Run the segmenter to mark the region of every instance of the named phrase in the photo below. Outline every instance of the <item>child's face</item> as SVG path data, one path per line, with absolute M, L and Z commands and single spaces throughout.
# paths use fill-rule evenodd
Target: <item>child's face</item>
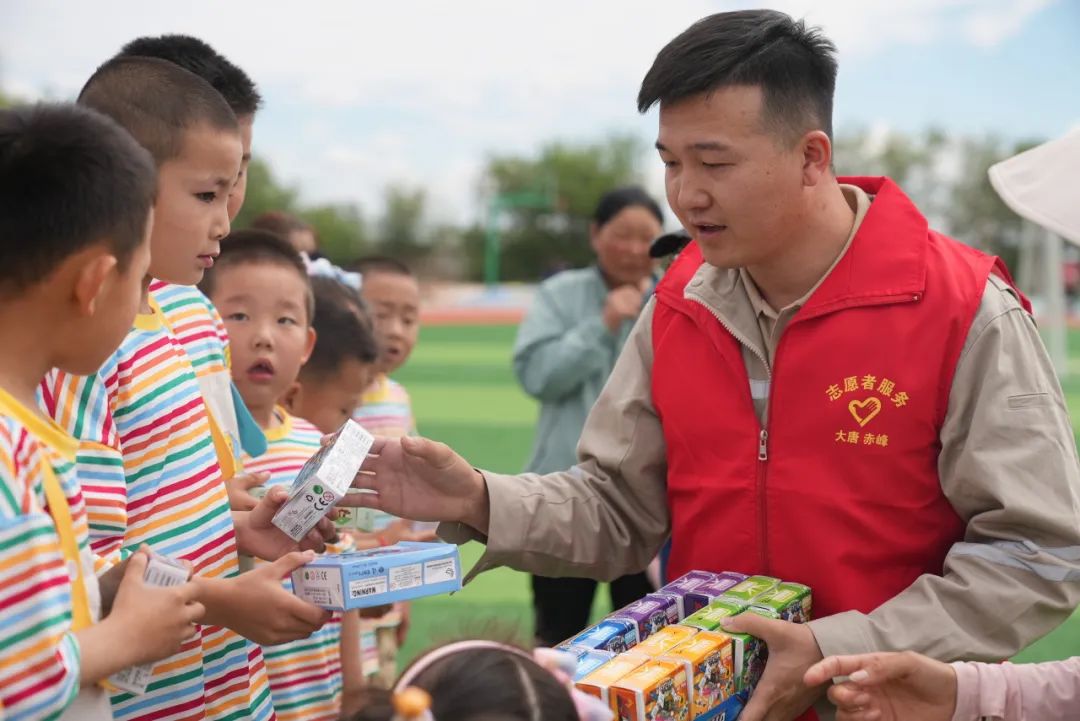
M 162 164 L 159 169 L 158 198 L 155 207 L 155 221 L 151 239 L 151 256 L 150 275 L 161 280 L 182 285 L 196 285 L 219 252 L 221 239 L 228 234 L 230 227 L 227 204 L 230 190 L 234 187 L 240 168 L 242 152 L 240 136 L 203 125 L 189 129 L 185 134 L 183 148 L 179 156 Z
M 62 370 L 80 375 L 87 375 L 97 372 L 108 357 L 114 353 L 130 330 L 139 308 L 151 257 L 150 232 L 153 222 L 153 211 L 149 212 L 145 236 L 131 254 L 122 272 L 115 265 L 104 275 L 92 307 L 88 307 L 69 336 L 70 345 L 74 350 L 72 359 L 61 366 Z
M 222 317 L 230 338 L 233 379 L 245 403 L 253 410 L 270 410 L 295 380 L 302 365 L 310 355 L 314 342 L 314 334 L 307 317 L 307 287 L 295 268 L 268 262 L 238 264 L 222 269 L 215 281 L 212 301 Z
M 360 405 L 362 395 L 375 377 L 375 369 L 373 365 L 363 363 L 353 358 L 347 358 L 337 373 L 324 378 L 306 380 L 302 382 L 297 404 L 292 410 L 293 414 L 306 419 L 324 433 L 331 433 L 338 430 Z
M 250 115 L 237 116 L 242 147 L 242 154 L 241 167 L 238 178 L 229 195 L 228 202 L 228 216 L 230 223 L 234 221 L 243 206 L 246 195 L 246 191 L 248 180 L 248 168 L 251 160 L 254 116 Z
M 419 326 L 420 294 L 417 280 L 410 276 L 386 272 L 375 272 L 364 275 L 361 294 L 371 307 L 375 334 L 379 350 L 378 367 L 381 372 L 390 373 L 401 367 L 407 360 L 417 341 Z

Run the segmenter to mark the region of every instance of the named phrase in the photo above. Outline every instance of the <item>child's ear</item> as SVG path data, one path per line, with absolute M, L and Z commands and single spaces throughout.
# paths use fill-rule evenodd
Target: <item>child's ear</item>
M 288 389 L 279 400 L 280 404 L 292 415 L 296 415 L 301 405 L 303 391 L 302 386 L 299 382 L 293 382 Z
M 100 297 L 109 284 L 110 276 L 114 276 L 118 263 L 116 257 L 107 253 L 96 253 L 87 258 L 76 274 L 74 286 L 72 290 L 72 298 L 76 306 L 76 312 L 81 316 L 89 317 L 95 313 Z
M 314 348 L 317 338 L 317 334 L 314 328 L 308 327 L 307 336 L 303 353 L 301 359 L 301 365 L 305 364 L 309 360 Z

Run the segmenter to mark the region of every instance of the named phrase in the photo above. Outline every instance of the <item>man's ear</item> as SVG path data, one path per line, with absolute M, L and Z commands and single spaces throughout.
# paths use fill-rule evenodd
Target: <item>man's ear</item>
M 115 277 L 118 262 L 115 256 L 98 250 L 81 259 L 77 256 L 71 260 L 79 264 L 75 271 L 75 280 L 72 290 L 72 299 L 76 311 L 80 316 L 89 317 L 95 313 L 103 295 Z
M 832 153 L 832 144 L 827 134 L 819 129 L 807 133 L 801 141 L 801 145 L 803 160 L 803 172 L 804 184 L 808 186 L 818 185 L 825 178 L 831 175 Z

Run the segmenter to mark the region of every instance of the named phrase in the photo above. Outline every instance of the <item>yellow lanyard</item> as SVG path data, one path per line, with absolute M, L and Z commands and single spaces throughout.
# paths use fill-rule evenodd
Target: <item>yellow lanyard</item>
M 221 428 L 205 396 L 200 391 L 200 397 L 203 402 L 209 423 L 213 443 L 221 472 L 221 480 L 229 480 L 241 471 L 236 453 L 228 436 Z M 153 311 L 172 336 L 179 342 L 176 332 L 155 300 L 151 297 L 148 301 Z M 185 352 L 185 357 L 193 374 L 197 375 L 197 371 L 190 364 Z
M 92 623 L 89 602 L 85 582 L 82 563 L 68 501 L 50 464 L 44 458 L 41 464 L 43 485 L 49 512 L 53 520 L 60 542 L 63 555 L 68 567 L 74 569 L 76 577 L 72 586 L 72 629 L 76 631 L 89 627 Z
M 49 459 L 39 456 L 39 469 L 48 510 L 59 538 L 61 549 L 69 574 L 73 572 L 75 576 L 72 586 L 72 629 L 77 631 L 90 626 L 92 621 L 82 562 L 69 504 Z M 60 445 L 71 444 L 68 450 L 71 455 L 70 461 L 74 461 L 75 441 L 58 426 L 45 420 L 26 408 L 0 388 L 0 412 L 13 418 L 22 424 L 44 448 L 57 452 L 56 444 Z

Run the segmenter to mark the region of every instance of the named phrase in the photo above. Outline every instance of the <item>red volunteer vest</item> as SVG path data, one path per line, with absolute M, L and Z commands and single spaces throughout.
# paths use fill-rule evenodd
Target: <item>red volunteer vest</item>
M 740 345 L 704 305 L 684 297 L 684 290 L 704 260 L 696 243 L 687 247 L 658 286 L 653 331 L 652 398 L 663 425 L 668 463 L 668 498 L 672 520 L 671 578 L 693 569 L 766 574 L 811 586 L 816 618 L 852 609 L 867 613 L 902 591 L 922 574 L 941 574 L 949 546 L 963 539 L 965 525 L 942 494 L 938 474 L 939 438 L 956 364 L 991 271 L 1009 279 L 1001 262 L 928 229 L 927 221 L 894 183 L 884 178 L 843 179 L 876 196 L 847 253 L 784 331 L 775 356 L 767 427 L 763 429 L 755 416 Z

